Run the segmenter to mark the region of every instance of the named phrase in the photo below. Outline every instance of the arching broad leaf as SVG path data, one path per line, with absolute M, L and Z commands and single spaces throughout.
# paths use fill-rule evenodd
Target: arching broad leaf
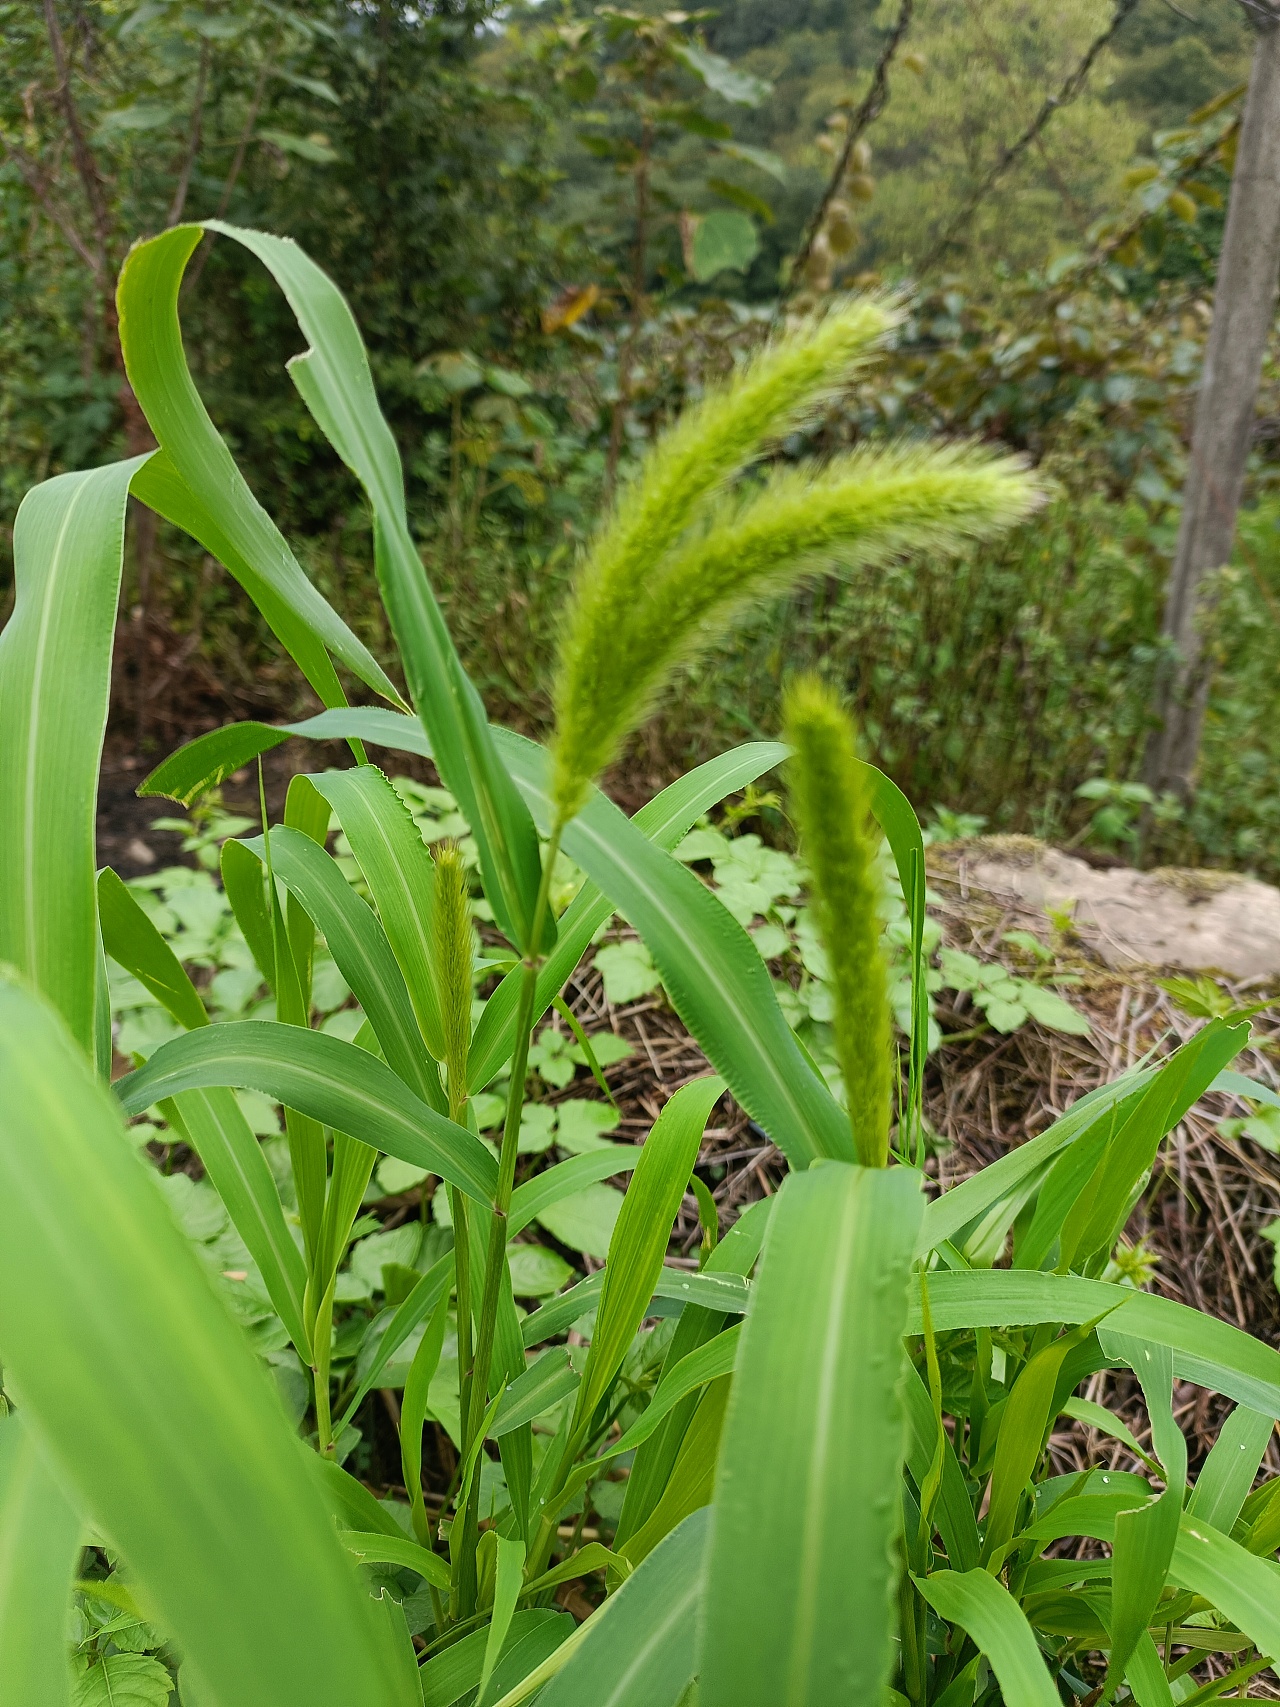
M 125 1111 L 137 1115 L 158 1100 L 195 1088 L 222 1086 L 257 1090 L 321 1123 L 448 1180 L 483 1204 L 491 1201 L 497 1175 L 496 1164 L 476 1136 L 424 1104 L 380 1059 L 363 1049 L 326 1034 L 272 1022 L 240 1021 L 203 1028 L 160 1046 L 144 1066 L 117 1083 L 116 1092 Z
M 389 1649 L 337 1538 L 320 1492 L 258 1361 L 227 1312 L 121 1124 L 118 1109 L 51 1008 L 13 981 L 2 981 L 0 991 L 0 1336 L 6 1372 L 47 1457 L 86 1514 L 127 1561 L 141 1609 L 178 1646 L 212 1702 L 268 1707 L 301 1697 L 314 1707 L 409 1707 Z
M 0 1674 L 8 1697 L 26 1707 L 68 1707 L 71 1685 L 66 1633 L 71 1584 L 80 1548 L 80 1520 L 66 1493 L 40 1455 L 32 1435 L 17 1413 L 0 1420 L 0 1645 Z
M 909 1273 L 924 1202 L 913 1171 L 826 1163 L 785 1180 L 769 1222 L 751 1311 L 744 1324 L 717 1475 L 699 1658 L 700 1700 L 708 1707 L 825 1706 L 835 1700 L 875 1701 L 888 1682 L 892 1656 L 892 1545 L 900 1527 L 899 1483 L 906 1441 L 900 1395 Z
M 88 472 L 61 475 L 31 490 L 19 509 L 14 528 L 15 605 L 0 637 L 0 725 L 5 759 L 0 768 L 0 962 L 15 966 L 59 1008 L 83 1050 L 94 1051 L 97 974 L 95 823 L 99 762 L 106 721 L 128 492 L 147 459 L 137 458 Z

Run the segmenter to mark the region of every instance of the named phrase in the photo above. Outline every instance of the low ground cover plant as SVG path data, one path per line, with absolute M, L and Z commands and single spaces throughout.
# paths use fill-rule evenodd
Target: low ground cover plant
M 928 1043 L 924 845 L 912 807 L 857 751 L 842 707 L 814 680 L 791 686 L 784 734 L 713 758 L 627 818 L 594 785 L 670 675 L 749 600 L 821 565 L 869 570 L 905 551 L 943 552 L 1011 524 L 1036 501 L 1025 471 L 985 450 L 909 445 L 764 473 L 757 457 L 872 354 L 893 307 L 856 300 L 784 335 L 667 432 L 598 530 L 564 614 L 551 748 L 492 726 L 455 653 L 405 523 L 401 470 L 351 314 L 331 282 L 290 242 L 214 224 L 261 259 L 284 291 L 309 347 L 288 366 L 317 427 L 361 483 L 373 515 L 376 569 L 408 689 L 406 698 L 307 580 L 205 414 L 183 358 L 177 293 L 202 229 L 183 225 L 133 249 L 119 284 L 121 344 L 156 452 L 35 488 L 17 519 L 17 605 L 1 641 L 0 956 L 12 966 L 0 987 L 0 1352 L 9 1414 L 0 1425 L 0 1671 L 20 1701 L 181 1701 L 185 1707 L 590 1704 L 1058 1703 L 1066 1697 L 1197 1703 L 1250 1681 L 1280 1652 L 1280 1483 L 1254 1485 L 1280 1406 L 1280 1354 L 1229 1325 L 1102 1275 L 1163 1138 L 1245 1045 L 1247 1016 L 1218 1014 L 1161 1067 L 1142 1066 L 1078 1102 L 1048 1131 L 926 1205 L 919 1086 Z M 143 898 L 93 861 L 94 800 L 129 492 L 190 533 L 243 583 L 327 709 L 295 725 L 235 724 L 166 759 L 145 788 L 188 805 L 283 741 L 345 740 L 352 763 L 294 776 L 280 823 L 242 824 L 220 844 L 221 894 L 194 878 Z M 599 1043 L 547 1029 L 560 990 L 615 910 L 631 925 L 713 1072 L 672 1096 L 641 1146 L 618 1144 L 584 1118 L 555 1161 L 525 1106 L 530 1077 L 592 1065 Z M 710 808 L 784 762 L 829 990 L 829 1075 L 788 1021 L 758 943 L 674 849 Z M 663 1260 L 712 1109 L 729 1092 L 788 1159 L 786 1183 L 724 1231 L 710 1227 L 698 1270 Z M 624 1178 L 600 1268 L 572 1286 L 531 1274 L 525 1230 Z M 451 837 L 432 846 L 369 748 L 432 757 L 474 851 L 481 898 Z M 396 1386 L 402 1499 L 377 1499 L 347 1466 L 364 1396 Z M 881 837 L 899 874 L 909 986 L 900 1087 L 881 939 Z M 1194 1483 L 1171 1405 L 1175 1377 L 1222 1393 L 1234 1406 Z M 1117 1441 L 1134 1467 L 1049 1476 L 1045 1442 L 1063 1413 Z M 374 1233 L 361 1210 L 374 1175 L 435 1181 L 431 1224 Z M 1131 1369 L 1147 1398 L 1148 1440 L 1075 1392 L 1101 1369 Z M 111 1036 L 123 975 L 156 999 L 179 1035 Z M 205 1179 L 161 1182 L 138 1142 L 163 1129 L 199 1155 Z M 204 939 L 217 975 L 197 988 L 174 950 L 171 920 Z M 477 1009 L 475 913 L 483 904 L 491 988 Z M 428 1417 L 454 1442 L 445 1488 L 427 1469 L 441 1445 Z M 349 706 L 338 665 L 386 703 Z M 285 1133 L 260 1143 L 254 1112 L 279 1106 Z M 142 1063 L 110 1084 L 113 1045 Z

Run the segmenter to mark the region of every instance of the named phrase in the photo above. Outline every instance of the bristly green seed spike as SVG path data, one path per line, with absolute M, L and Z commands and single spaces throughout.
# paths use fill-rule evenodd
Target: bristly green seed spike
M 815 679 L 805 678 L 792 685 L 787 698 L 785 726 L 794 754 L 791 770 L 792 811 L 800 829 L 802 849 L 812 871 L 813 907 L 831 968 L 837 1054 L 844 1080 L 848 1112 L 858 1159 L 866 1166 L 882 1167 L 887 1163 L 892 1090 L 890 1013 L 877 907 L 880 886 L 876 866 L 876 845 L 863 774 L 857 762 L 853 725 L 833 694 Z
M 615 630 L 644 592 L 657 564 L 681 537 L 705 500 L 758 455 L 762 442 L 795 426 L 820 399 L 842 385 L 898 317 L 886 302 L 858 298 L 776 342 L 722 386 L 711 391 L 660 439 L 635 483 L 625 490 L 596 538 L 575 589 L 569 624 L 562 643 L 557 685 L 556 801 L 564 818 L 574 815 L 589 781 L 609 759 L 655 683 L 619 675 L 614 648 Z M 650 674 L 665 674 L 666 659 L 653 659 Z
M 464 860 L 457 847 L 449 843 L 435 851 L 435 877 L 434 926 L 438 998 L 442 1023 L 451 1117 L 458 1121 L 467 1095 L 467 1067 L 471 1030 L 472 984 L 472 938 L 471 911 Z
M 905 551 L 952 551 L 967 539 L 989 535 L 1025 517 L 1038 501 L 1037 485 L 1019 463 L 970 446 L 904 447 L 856 452 L 815 473 L 812 468 L 775 470 L 746 497 L 720 490 L 780 430 L 843 380 L 892 321 L 890 309 L 875 301 L 854 304 L 768 350 L 727 386 L 711 393 L 660 442 L 615 515 L 599 535 L 579 577 L 561 651 L 556 689 L 555 800 L 562 822 L 580 810 L 589 781 L 612 759 L 625 735 L 640 721 L 675 664 L 696 652 L 748 602 L 817 569 L 867 567 Z

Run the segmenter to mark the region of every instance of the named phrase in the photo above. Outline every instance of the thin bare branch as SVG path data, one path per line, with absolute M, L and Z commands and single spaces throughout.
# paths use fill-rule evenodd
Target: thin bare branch
M 861 104 L 850 117 L 844 142 L 820 201 L 807 227 L 799 249 L 790 267 L 783 295 L 784 301 L 802 276 L 818 234 L 847 171 L 856 145 L 866 131 L 883 110 L 889 96 L 888 71 L 911 24 L 915 0 L 902 0 L 898 17 L 877 61 L 870 86 Z
M 1037 114 L 1016 140 L 1004 148 L 983 178 L 951 219 L 916 269 L 919 274 L 927 273 L 938 261 L 961 230 L 969 224 L 977 208 L 1008 170 L 1037 139 L 1056 112 L 1076 98 L 1083 89 L 1096 58 L 1111 42 L 1139 0 L 1117 0 L 1110 24 L 1090 45 L 1081 60 L 1055 93 L 1046 96 Z
M 167 227 L 175 226 L 182 218 L 193 169 L 200 150 L 202 135 L 203 113 L 212 51 L 208 39 L 202 40 L 196 86 L 184 155 L 175 187 L 174 195 L 166 223 Z
M 88 205 L 94 233 L 93 268 L 101 288 L 108 288 L 110 271 L 111 219 L 105 196 L 103 179 L 85 135 L 72 89 L 69 63 L 54 0 L 42 0 L 45 22 L 58 79 L 55 95 L 62 109 L 71 140 L 76 167 Z

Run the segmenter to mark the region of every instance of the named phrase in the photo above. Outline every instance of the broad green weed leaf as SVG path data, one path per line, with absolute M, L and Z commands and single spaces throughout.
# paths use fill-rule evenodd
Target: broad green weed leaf
M 670 1099 L 645 1141 L 611 1239 L 593 1336 L 576 1408 L 576 1426 L 584 1426 L 617 1373 L 646 1310 L 662 1267 L 671 1229 L 696 1159 L 707 1120 L 724 1087 L 722 1080 L 711 1076 L 686 1085 Z
M 135 493 L 149 506 L 192 535 L 238 579 L 326 705 L 346 704 L 329 652 L 377 692 L 396 703 L 403 703 L 381 667 L 305 576 L 278 530 L 253 496 L 199 398 L 187 366 L 178 314 L 178 295 L 183 272 L 203 233 L 198 225 L 182 225 L 133 247 L 121 272 L 117 294 L 121 346 L 130 383 L 161 449 L 135 484 Z
M 937 1571 L 926 1579 L 915 1579 L 918 1590 L 943 1619 L 960 1625 L 989 1660 L 999 1682 L 1004 1700 L 1022 1707 L 1060 1707 L 1058 1691 L 1053 1685 L 1031 1628 L 1016 1600 L 996 1579 L 981 1569 L 964 1573 Z
M 100 1659 L 77 1676 L 73 1693 L 73 1707 L 167 1707 L 172 1691 L 172 1680 L 168 1671 L 159 1661 L 146 1655 L 131 1653 L 112 1653 Z
M 0 1674 L 7 1698 L 26 1707 L 67 1707 L 71 1693 L 67 1630 L 71 1585 L 80 1551 L 80 1520 L 67 1495 L 39 1453 L 36 1443 L 19 1414 L 11 1413 L 0 1421 Z
M 706 1707 L 775 1707 L 779 1701 L 823 1707 L 835 1700 L 876 1700 L 886 1684 L 892 1659 L 892 1546 L 902 1521 L 897 1491 L 906 1442 L 900 1390 L 909 1272 L 923 1206 L 917 1175 L 906 1169 L 870 1170 L 828 1162 L 785 1180 L 770 1218 L 751 1312 L 744 1325 L 717 1480 L 700 1651 L 700 1698 Z
M 177 1642 L 214 1702 L 263 1707 L 302 1697 L 315 1707 L 386 1707 L 405 1699 L 395 1688 L 393 1663 L 330 1523 L 322 1497 L 266 1377 L 224 1308 L 120 1124 L 118 1110 L 57 1018 L 41 1000 L 9 981 L 0 986 L 0 1350 L 29 1424 L 76 1500 L 128 1562 L 142 1611 Z
M 15 966 L 54 1003 L 86 1053 L 94 1054 L 98 951 L 95 888 L 95 843 L 98 770 L 107 715 L 113 642 L 120 584 L 126 500 L 132 482 L 147 459 L 137 458 L 85 473 L 63 474 L 29 491 L 13 525 L 15 605 L 0 637 L 0 719 L 5 753 L 0 782 L 0 962 Z
M 221 1086 L 257 1090 L 355 1138 L 442 1177 L 483 1204 L 491 1203 L 497 1175 L 496 1163 L 475 1136 L 424 1104 L 376 1055 L 323 1033 L 266 1021 L 239 1021 L 208 1027 L 170 1041 L 155 1052 L 144 1066 L 120 1081 L 115 1088 L 123 1108 L 131 1115 L 187 1089 Z

